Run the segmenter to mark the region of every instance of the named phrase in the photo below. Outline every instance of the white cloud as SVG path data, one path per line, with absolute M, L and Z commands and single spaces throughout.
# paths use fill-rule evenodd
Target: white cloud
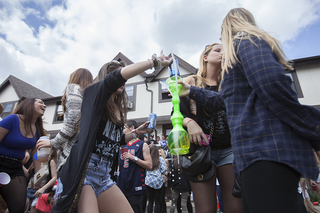
M 0 8 L 0 33 L 5 39 L 0 39 L 0 83 L 11 74 L 53 95 L 61 95 L 68 81 L 70 73 L 80 67 L 88 68 L 95 76 L 103 64 L 109 61 L 120 51 L 133 61 L 136 62 L 150 58 L 152 53 L 159 53 L 162 48 L 167 55 L 172 51 L 197 68 L 199 56 L 205 45 L 219 41 L 222 20 L 229 10 L 235 7 L 245 7 L 253 13 L 260 27 L 273 35 L 282 42 L 293 40 L 307 26 L 319 20 L 320 0 L 284 0 L 280 1 L 272 0 L 265 2 L 250 0 L 200 0 L 196 1 L 186 0 L 166 0 L 162 1 L 136 0 L 131 1 L 123 0 L 91 0 L 64 0 L 65 5 L 52 5 L 54 1 L 42 0 L 33 1 L 39 8 L 27 8 L 23 6 L 28 0 L 3 0 L 4 7 Z M 45 21 L 38 29 L 25 23 L 25 19 L 30 13 Z

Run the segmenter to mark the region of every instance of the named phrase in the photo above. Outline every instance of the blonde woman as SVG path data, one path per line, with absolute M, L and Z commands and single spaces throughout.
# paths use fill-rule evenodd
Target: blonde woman
M 195 207 L 197 212 L 216 212 L 217 207 L 216 196 L 216 178 L 218 178 L 221 185 L 222 194 L 225 205 L 225 213 L 237 213 L 242 212 L 241 199 L 233 197 L 231 192 L 234 183 L 233 158 L 234 158 L 231 147 L 230 134 L 227 122 L 226 111 L 224 106 L 213 108 L 209 106 L 204 106 L 191 99 L 181 98 L 181 111 L 184 117 L 183 124 L 187 129 L 191 143 L 195 145 L 202 146 L 202 141 L 205 141 L 211 148 L 211 160 L 215 171 L 215 175 L 206 181 L 195 182 L 190 179 L 191 188 L 194 194 L 194 199 Z M 212 91 L 218 91 L 221 78 L 221 63 L 223 55 L 223 49 L 221 44 L 215 43 L 205 47 L 200 57 L 200 67 L 196 75 L 192 75 L 185 79 L 185 83 Z M 209 142 L 205 135 L 212 135 L 211 139 Z
M 180 95 L 188 95 L 197 102 L 214 108 L 225 104 L 227 111 L 228 123 L 231 135 L 231 143 L 235 161 L 234 167 L 242 182 L 241 189 L 243 208 L 243 212 L 257 212 L 261 213 L 278 212 L 285 212 L 298 213 L 300 205 L 297 189 L 300 176 L 306 176 L 315 180 L 319 173 L 312 149 L 316 150 L 318 157 L 320 153 L 320 111 L 312 107 L 301 105 L 298 100 L 296 93 L 291 87 L 292 81 L 285 73 L 285 69 L 292 69 L 288 64 L 277 41 L 257 26 L 253 16 L 249 11 L 243 8 L 235 8 L 230 11 L 223 20 L 221 36 L 225 59 L 222 66 L 223 77 L 220 93 L 201 89 L 182 83 L 185 89 Z

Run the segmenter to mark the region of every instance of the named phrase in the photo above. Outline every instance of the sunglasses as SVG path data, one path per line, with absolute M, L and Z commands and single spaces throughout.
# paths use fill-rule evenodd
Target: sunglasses
M 109 64 L 106 69 L 106 70 L 110 69 L 108 68 L 115 63 L 116 64 L 120 64 L 118 65 L 122 64 L 120 62 L 116 60 L 111 60 L 113 61 L 109 62 Z

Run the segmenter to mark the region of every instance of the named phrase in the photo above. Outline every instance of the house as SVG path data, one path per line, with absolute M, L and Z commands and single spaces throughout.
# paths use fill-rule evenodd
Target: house
M 155 70 L 151 73 L 145 72 L 128 80 L 125 87 L 129 97 L 129 110 L 127 118 L 136 120 L 140 124 L 141 124 L 148 120 L 148 117 L 151 112 L 157 114 L 157 126 L 154 134 L 159 135 L 164 134 L 168 135 L 172 128 L 170 117 L 172 108 L 171 97 L 168 96 L 167 90 L 160 82 L 165 83 L 165 81 L 169 76 L 169 72 L 168 68 L 162 67 L 161 69 Z M 10 75 L 0 86 L 0 103 L 5 104 L 5 112 L 0 115 L 3 118 L 12 112 L 21 98 L 39 97 L 43 100 L 47 107 L 44 116 L 44 127 L 49 133 L 51 138 L 55 136 L 62 127 L 63 121 L 63 117 L 59 115 L 63 112 L 61 104 L 61 96 L 54 97 L 46 93 L 15 77 Z M 192 66 L 178 56 L 174 56 L 179 60 L 179 68 L 181 77 L 185 77 L 196 73 L 197 69 Z M 120 52 L 115 56 L 113 60 L 123 61 L 128 65 L 132 64 L 132 61 Z M 30 91 L 25 93 L 21 91 Z
M 168 95 L 167 90 L 160 82 L 164 83 L 169 76 L 169 69 L 163 67 L 152 72 L 145 72 L 128 80 L 126 84 L 126 90 L 128 94 L 130 103 L 129 106 L 128 119 L 134 119 L 140 124 L 146 121 L 150 113 L 152 112 L 157 114 L 157 124 L 155 134 L 160 136 L 162 134 L 168 135 L 172 128 L 170 119 L 172 107 L 171 99 Z M 54 137 L 62 127 L 62 117 L 58 115 L 62 113 L 61 96 L 54 97 L 11 75 L 0 85 L 0 102 L 5 106 L 5 110 L 0 116 L 3 118 L 13 112 L 19 100 L 23 98 L 36 97 L 40 98 L 46 103 L 47 107 L 44 117 L 44 127 L 49 133 L 51 137 Z M 314 106 L 320 110 L 320 85 L 318 81 L 320 80 L 320 56 L 302 58 L 293 60 L 294 70 L 286 72 L 293 78 L 293 87 L 298 94 L 299 100 L 302 104 Z M 185 77 L 196 73 L 197 69 L 176 55 L 175 56 L 178 60 L 180 73 L 181 77 Z M 118 53 L 113 60 L 124 61 L 129 65 L 133 63 L 131 60 L 121 53 Z

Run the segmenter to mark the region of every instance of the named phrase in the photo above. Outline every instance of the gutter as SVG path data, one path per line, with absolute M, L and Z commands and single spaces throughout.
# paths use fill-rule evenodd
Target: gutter
M 146 91 L 150 92 L 151 94 L 151 108 L 150 111 L 151 109 L 150 113 L 154 112 L 153 111 L 153 91 L 149 89 L 148 90 L 148 85 L 147 80 L 145 77 L 145 82 L 144 80 L 146 87 Z

